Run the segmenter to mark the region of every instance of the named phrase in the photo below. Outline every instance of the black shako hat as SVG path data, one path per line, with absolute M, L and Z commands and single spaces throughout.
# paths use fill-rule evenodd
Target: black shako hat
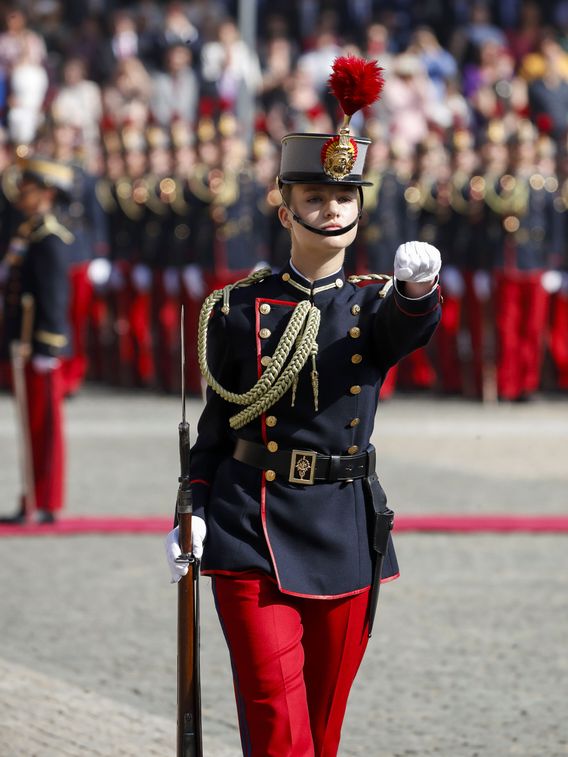
M 354 113 L 379 99 L 384 83 L 382 72 L 376 61 L 370 61 L 350 55 L 335 59 L 328 82 L 331 91 L 337 99 L 345 117 L 338 134 L 292 133 L 283 137 L 280 170 L 278 177 L 279 184 L 307 183 L 330 184 L 342 184 L 358 186 L 370 186 L 371 182 L 363 181 L 363 173 L 366 153 L 371 140 L 365 137 L 355 137 L 350 135 L 349 122 Z
M 74 172 L 71 166 L 62 162 L 41 156 L 32 156 L 18 160 L 18 164 L 21 176 L 21 181 L 29 180 L 35 182 L 41 186 L 57 189 L 61 193 L 66 195 L 70 193 L 73 187 Z
M 305 183 L 332 184 L 346 184 L 360 186 L 370 186 L 371 182 L 363 181 L 363 171 L 367 149 L 372 140 L 361 137 L 348 137 L 348 146 L 344 149 L 339 148 L 340 135 L 292 133 L 283 137 L 279 180 L 282 184 Z

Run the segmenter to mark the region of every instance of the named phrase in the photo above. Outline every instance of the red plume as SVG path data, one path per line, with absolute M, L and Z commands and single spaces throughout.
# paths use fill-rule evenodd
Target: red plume
M 352 55 L 335 58 L 328 82 L 331 91 L 338 100 L 345 115 L 350 117 L 357 111 L 371 104 L 379 99 L 384 85 L 384 80 L 382 74 L 383 70 L 374 59 L 369 61 Z

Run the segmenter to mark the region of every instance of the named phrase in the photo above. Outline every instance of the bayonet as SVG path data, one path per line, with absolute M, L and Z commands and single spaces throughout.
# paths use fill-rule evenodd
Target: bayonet
M 180 318 L 181 346 L 181 375 L 182 419 L 178 427 L 179 433 L 180 473 L 176 508 L 181 554 L 178 560 L 188 564 L 188 572 L 178 583 L 178 609 L 177 642 L 178 646 L 177 669 L 177 757 L 202 757 L 202 749 L 199 649 L 200 645 L 199 630 L 199 562 L 193 554 L 192 548 L 191 525 L 193 508 L 190 478 L 190 429 L 186 417 L 184 317 L 184 309 L 182 305 Z

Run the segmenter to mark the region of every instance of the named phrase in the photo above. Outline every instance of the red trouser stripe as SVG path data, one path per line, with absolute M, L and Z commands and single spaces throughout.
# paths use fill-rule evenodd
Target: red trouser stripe
M 350 690 L 367 645 L 368 592 L 341 599 L 324 600 L 300 598 L 282 594 L 272 578 L 252 571 L 243 577 L 213 576 L 212 583 L 217 610 L 231 657 L 243 752 L 248 757 L 332 757 L 337 754 L 342 724 Z
M 53 512 L 58 511 L 63 507 L 64 493 L 64 476 L 65 456 L 63 432 L 63 415 L 62 410 L 64 387 L 63 371 L 61 367 L 46 373 L 39 373 L 28 363 L 26 374 L 28 412 L 34 472 L 35 494 L 37 508 Z

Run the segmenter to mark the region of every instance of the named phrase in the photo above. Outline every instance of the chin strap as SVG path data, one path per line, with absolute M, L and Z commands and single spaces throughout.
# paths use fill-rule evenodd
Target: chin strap
M 357 188 L 359 193 L 360 209 L 357 217 L 352 223 L 345 227 L 331 230 L 321 229 L 313 226 L 307 223 L 298 216 L 295 212 L 286 202 L 282 197 L 282 203 L 286 209 L 290 212 L 294 221 L 313 233 L 323 236 L 330 237 L 343 235 L 353 229 L 359 222 L 362 216 L 363 210 L 363 194 L 362 189 L 359 185 Z

